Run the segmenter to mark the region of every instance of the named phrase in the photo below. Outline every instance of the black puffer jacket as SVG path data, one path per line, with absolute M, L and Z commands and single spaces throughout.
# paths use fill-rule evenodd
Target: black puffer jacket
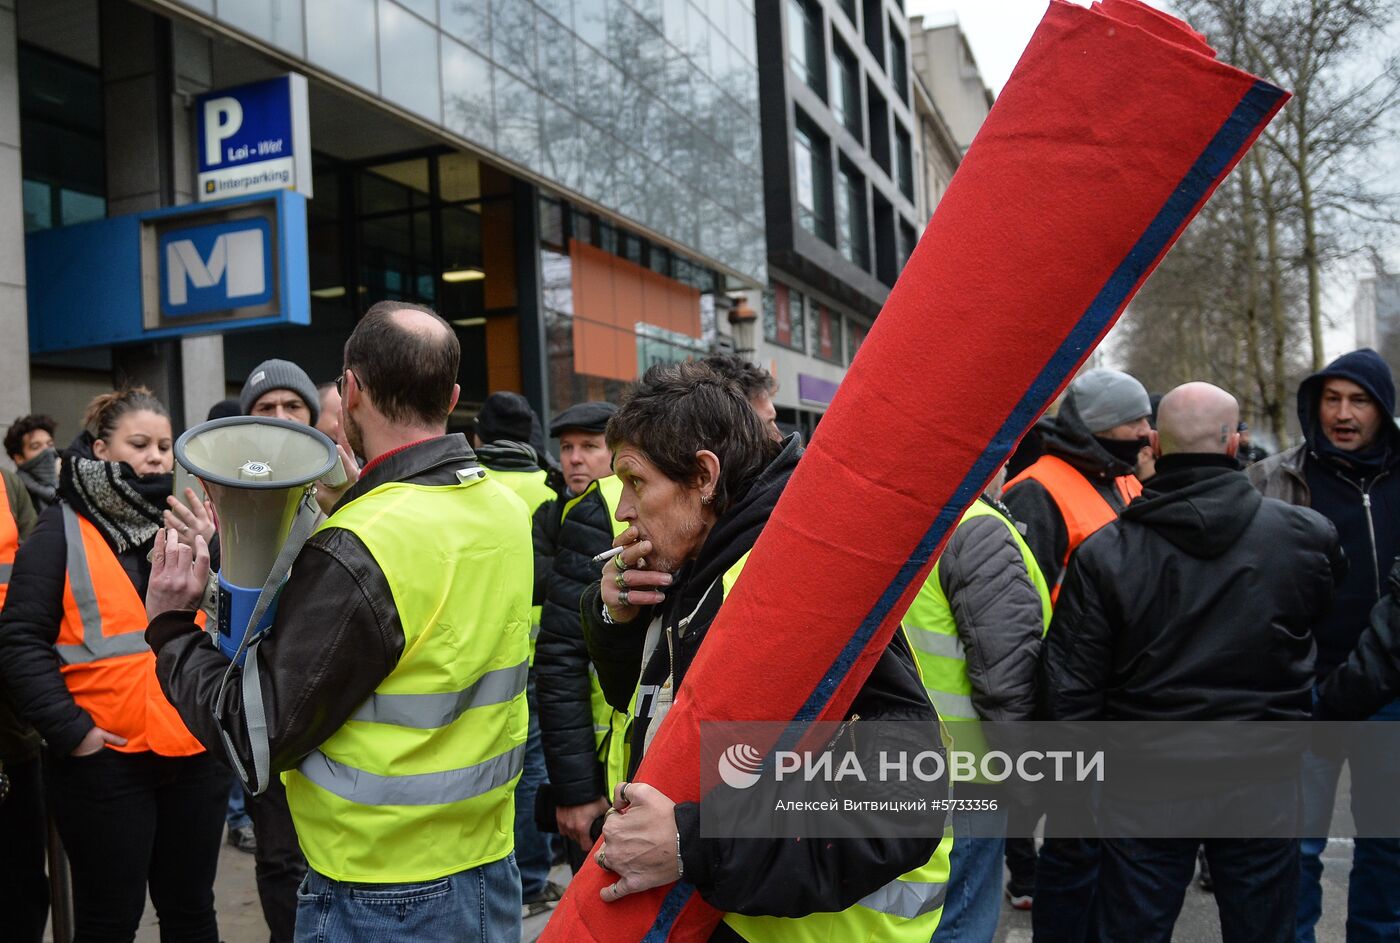
M 708 903 L 725 912 L 786 917 L 842 910 L 930 859 L 938 841 L 925 837 L 834 839 L 822 841 L 701 838 L 698 803 L 679 803 L 675 808 L 685 875 Z M 679 689 L 722 603 L 722 592 L 705 594 L 710 585 L 752 548 L 802 453 L 798 435 L 787 437 L 782 451 L 715 525 L 695 559 L 679 571 L 659 614 L 671 626 L 704 600 L 675 644 L 675 687 Z M 632 622 L 616 626 L 603 623 L 599 587 L 595 581 L 583 594 L 582 609 L 584 630 L 605 697 L 623 710 L 640 683 L 660 682 L 668 671 L 667 645 L 660 644 L 651 662 L 639 672 L 647 627 L 655 613 L 649 606 Z M 930 724 L 930 743 L 937 743 L 937 716 L 914 666 L 912 655 L 897 632 L 849 709 L 864 721 L 904 721 Z M 640 763 L 647 722 L 639 716 L 633 726 L 632 771 Z M 712 943 L 739 939 L 723 923 L 710 938 Z
M 1032 430 L 1039 435 L 1043 453 L 1060 458 L 1080 472 L 1116 511 L 1121 512 L 1124 506 L 1115 484 L 1115 478 L 1133 473 L 1134 468 L 1113 456 L 1098 442 L 1079 416 L 1072 397 L 1067 397 L 1056 416 L 1042 418 Z M 1068 550 L 1068 531 L 1058 505 L 1043 485 L 1032 479 L 1024 479 L 1008 487 L 1002 498 L 1015 520 L 1025 525 L 1025 539 L 1050 586 L 1056 585 Z
M 557 806 L 581 805 L 605 796 L 606 787 L 595 744 L 591 706 L 590 660 L 580 621 L 579 606 L 584 588 L 598 578 L 599 568 L 590 558 L 610 548 L 612 541 L 610 513 L 595 482 L 560 519 L 568 500 L 563 498 L 542 507 L 534 519 L 537 561 L 546 552 L 552 558 L 544 576 L 541 625 L 536 652 L 537 706 L 544 752 L 553 800 Z
M 1045 644 L 1043 691 L 1050 720 L 1304 720 L 1310 716 L 1314 647 L 1312 627 L 1330 602 L 1335 580 L 1343 568 L 1335 528 L 1318 513 L 1260 496 L 1226 456 L 1178 455 L 1163 457 L 1145 492 L 1115 521 L 1088 537 L 1073 554 Z

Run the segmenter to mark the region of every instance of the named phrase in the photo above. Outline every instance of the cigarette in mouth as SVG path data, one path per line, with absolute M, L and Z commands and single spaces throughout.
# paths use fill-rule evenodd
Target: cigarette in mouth
M 592 558 L 593 565 L 601 564 L 621 554 L 626 548 L 626 546 L 619 546 L 599 554 Z

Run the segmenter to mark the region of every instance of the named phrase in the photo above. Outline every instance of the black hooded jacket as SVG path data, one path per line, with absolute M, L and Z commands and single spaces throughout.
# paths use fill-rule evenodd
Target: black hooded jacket
M 701 838 L 698 803 L 681 803 L 675 808 L 685 875 L 710 905 L 727 912 L 790 917 L 844 909 L 930 858 L 938 842 L 924 837 L 837 839 L 821 841 Z M 667 627 L 696 610 L 675 644 L 675 686 L 679 689 L 722 603 L 722 589 L 705 592 L 755 544 L 802 452 L 799 436 L 788 436 L 781 452 L 716 523 L 696 558 L 678 572 L 659 613 L 647 607 L 633 622 L 610 626 L 602 620 L 599 586 L 595 581 L 582 595 L 583 630 L 606 698 L 616 707 L 625 710 L 640 681 L 660 683 L 670 668 L 664 639 L 649 664 L 638 674 L 648 625 L 658 613 Z M 937 718 L 902 635 L 897 633 L 856 697 L 849 712 L 866 721 L 907 721 L 934 724 Z M 640 716 L 633 725 L 632 772 L 640 762 L 647 723 Z M 723 924 L 711 936 L 712 943 L 739 939 Z
M 1314 652 L 1312 628 L 1331 600 L 1335 578 L 1342 565 L 1334 527 L 1317 513 L 1258 495 L 1232 460 L 1222 455 L 1171 455 L 1163 458 L 1144 492 L 1117 520 L 1089 536 L 1073 554 L 1044 648 L 1042 689 L 1046 714 L 1053 720 L 1304 720 L 1310 716 Z
M 1115 484 L 1116 478 L 1134 473 L 1134 467 L 1110 454 L 1097 440 L 1080 417 L 1072 399 L 1067 397 L 1057 415 L 1042 417 L 1033 430 L 1039 437 L 1043 453 L 1060 458 L 1081 473 L 1116 511 L 1122 512 L 1123 503 Z M 1033 479 L 1023 479 L 1007 489 L 1001 498 L 1016 520 L 1025 525 L 1025 539 L 1049 585 L 1055 586 L 1068 551 L 1069 535 L 1064 519 L 1054 499 L 1041 483 Z
M 1400 551 L 1400 433 L 1392 419 L 1395 409 L 1395 387 L 1388 367 L 1376 352 L 1364 349 L 1344 355 L 1299 384 L 1297 410 L 1306 443 L 1250 467 L 1248 476 L 1263 493 L 1312 508 L 1334 523 L 1349 566 L 1329 609 L 1319 619 L 1314 630 L 1318 645 L 1317 673 L 1320 679 L 1347 658 L 1367 624 L 1370 612 L 1385 590 L 1385 578 Z M 1321 430 L 1318 413 L 1322 386 L 1328 378 L 1346 379 L 1361 386 L 1372 396 L 1382 413 L 1382 429 L 1378 442 L 1368 450 L 1348 453 L 1334 447 Z

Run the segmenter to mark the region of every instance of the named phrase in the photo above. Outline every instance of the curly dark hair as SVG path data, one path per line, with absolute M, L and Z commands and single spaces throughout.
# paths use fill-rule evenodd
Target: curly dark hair
M 51 416 L 44 414 L 32 414 L 17 418 L 7 431 L 4 438 L 4 447 L 7 455 L 13 456 L 22 454 L 25 437 L 35 431 L 45 431 L 52 437 L 57 427 L 57 423 Z
M 746 399 L 750 400 L 764 392 L 771 396 L 777 389 L 777 383 L 774 377 L 766 370 L 735 355 L 727 354 L 718 354 L 703 358 L 700 362 L 722 376 L 738 384 Z
M 693 486 L 702 471 L 695 454 L 703 449 L 712 452 L 720 459 L 720 477 L 714 492 L 714 511 L 722 516 L 781 451 L 782 445 L 770 438 L 738 383 L 702 362 L 689 361 L 652 365 L 607 424 L 606 443 L 614 452 L 624 444 L 635 446 L 669 479 Z

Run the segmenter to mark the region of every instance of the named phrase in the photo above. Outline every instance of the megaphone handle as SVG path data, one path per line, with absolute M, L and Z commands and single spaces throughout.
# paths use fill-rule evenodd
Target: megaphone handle
M 222 705 L 224 691 L 239 661 L 243 659 L 242 689 L 245 718 L 253 762 L 252 779 L 247 775 L 227 734 L 223 734 L 226 749 L 240 778 L 252 794 L 257 795 L 265 791 L 270 780 L 270 747 L 266 726 L 266 719 L 254 650 L 263 633 L 254 634 L 252 630 L 257 627 L 280 589 L 302 547 L 314 531 L 319 510 L 309 488 L 304 496 L 286 540 L 276 558 L 251 614 L 238 649 L 222 680 L 216 705 Z M 222 732 L 221 711 L 216 707 L 216 717 Z M 250 653 L 252 657 L 244 658 L 245 653 Z

